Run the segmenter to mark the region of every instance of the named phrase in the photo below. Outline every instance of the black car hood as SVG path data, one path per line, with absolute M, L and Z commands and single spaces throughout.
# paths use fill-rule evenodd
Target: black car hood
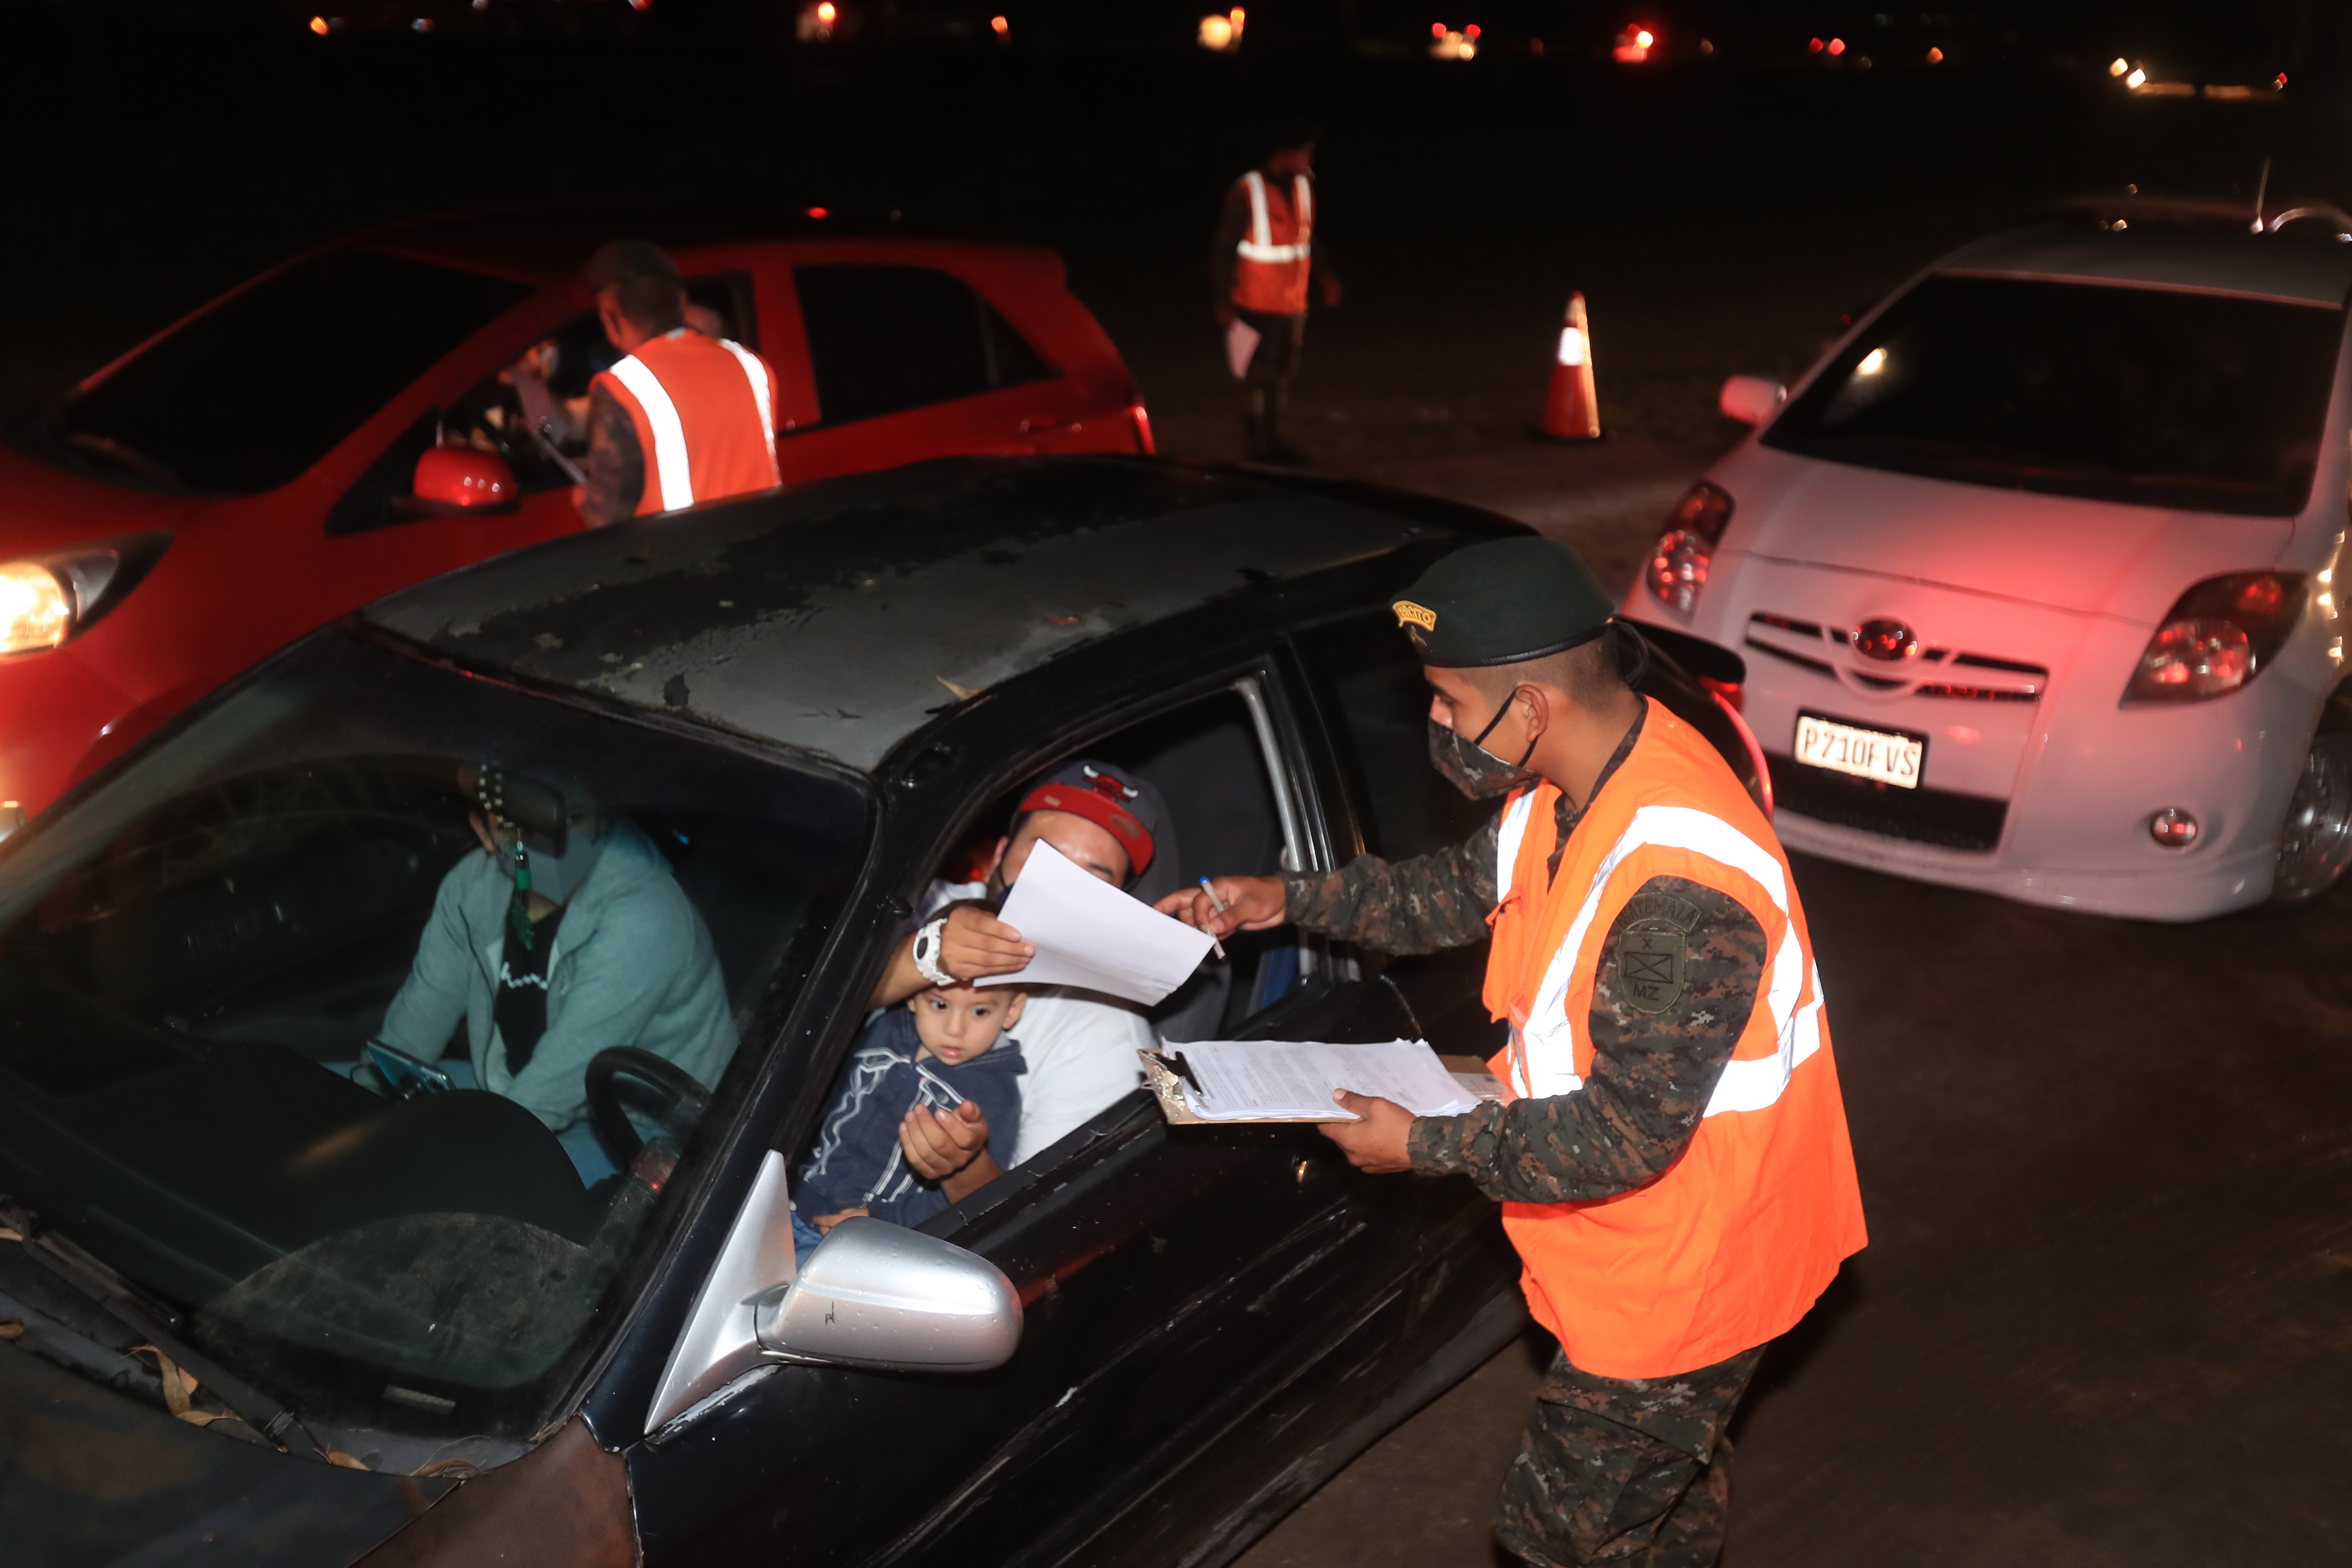
M 55 1568 L 129 1564 L 233 1563 L 247 1568 L 343 1568 L 422 1513 L 456 1483 L 360 1471 L 293 1458 L 183 1423 L 13 1348 L 0 1347 L 0 1534 L 9 1562 Z

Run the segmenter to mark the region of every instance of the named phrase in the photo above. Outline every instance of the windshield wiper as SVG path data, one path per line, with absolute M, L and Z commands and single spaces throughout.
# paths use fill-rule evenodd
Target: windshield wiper
M 302 1450 L 288 1440 L 289 1433 L 323 1461 L 328 1452 L 292 1412 L 221 1366 L 178 1337 L 179 1316 L 133 1283 L 66 1237 L 45 1226 L 32 1213 L 12 1200 L 0 1198 L 0 1223 L 17 1233 L 24 1254 L 78 1293 L 142 1335 L 215 1396 L 254 1432 L 280 1451 L 299 1454 Z

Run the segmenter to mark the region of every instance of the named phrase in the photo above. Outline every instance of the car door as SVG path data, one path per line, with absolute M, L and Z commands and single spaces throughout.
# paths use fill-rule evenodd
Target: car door
M 1063 375 L 968 281 L 947 270 L 906 260 L 801 261 L 790 269 L 817 412 L 815 424 L 787 431 L 777 454 L 787 479 L 796 480 L 891 466 L 940 456 L 1027 453 L 1055 449 L 1073 422 L 1083 422 L 1088 407 L 1084 393 Z
M 1171 1127 L 1139 1089 L 1057 1145 L 926 1226 L 992 1259 L 1022 1290 L 1027 1316 L 1021 1352 L 1008 1366 L 973 1378 L 895 1378 L 814 1366 L 781 1370 L 678 1433 L 656 1435 L 633 1456 L 632 1476 L 648 1561 L 721 1562 L 788 1549 L 796 1563 L 1048 1563 L 1113 1558 L 1138 1545 L 1128 1522 L 1151 1513 L 1155 1542 L 1220 1527 L 1233 1502 L 1261 1490 L 1286 1446 L 1314 1441 L 1375 1403 L 1396 1380 L 1388 1353 L 1458 1306 L 1428 1289 L 1432 1208 L 1460 1209 L 1453 1186 L 1361 1176 L 1310 1126 Z M 1359 977 L 1334 949 L 1303 943 L 1273 1005 L 1244 989 L 1238 1036 L 1373 1041 L 1417 1032 L 1395 987 Z M 1291 864 L 1327 864 L 1330 853 L 1295 673 L 1261 655 L 1212 680 L 1241 701 L 1280 800 L 1284 856 Z M 1507 1278 L 1491 1268 L 1460 1294 L 1472 1312 Z M 1296 1405 L 1274 1426 L 1250 1418 L 1288 1398 Z M 1349 1371 L 1380 1372 L 1348 1387 Z

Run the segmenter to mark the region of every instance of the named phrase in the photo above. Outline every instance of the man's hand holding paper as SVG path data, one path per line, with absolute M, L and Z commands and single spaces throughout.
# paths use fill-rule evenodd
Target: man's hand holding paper
M 1048 842 L 1037 841 L 1020 877 L 1005 902 L 999 925 L 1034 952 L 1025 965 L 1009 972 L 992 969 L 977 980 L 980 984 L 1066 985 L 1113 995 L 1149 1005 L 1158 1003 L 1190 977 L 1210 948 L 1210 937 L 1161 914 L 1076 867 Z

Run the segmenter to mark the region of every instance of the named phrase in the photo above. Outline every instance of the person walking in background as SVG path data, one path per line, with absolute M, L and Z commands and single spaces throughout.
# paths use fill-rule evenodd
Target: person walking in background
M 1287 388 L 1301 359 L 1311 282 L 1328 308 L 1339 305 L 1343 290 L 1324 247 L 1316 239 L 1317 205 L 1312 168 L 1317 132 L 1303 121 L 1279 123 L 1269 136 L 1262 163 L 1235 180 L 1224 198 L 1210 257 L 1217 321 L 1224 330 L 1229 367 L 1244 386 L 1244 427 L 1250 458 L 1294 465 L 1307 460 L 1281 433 Z

